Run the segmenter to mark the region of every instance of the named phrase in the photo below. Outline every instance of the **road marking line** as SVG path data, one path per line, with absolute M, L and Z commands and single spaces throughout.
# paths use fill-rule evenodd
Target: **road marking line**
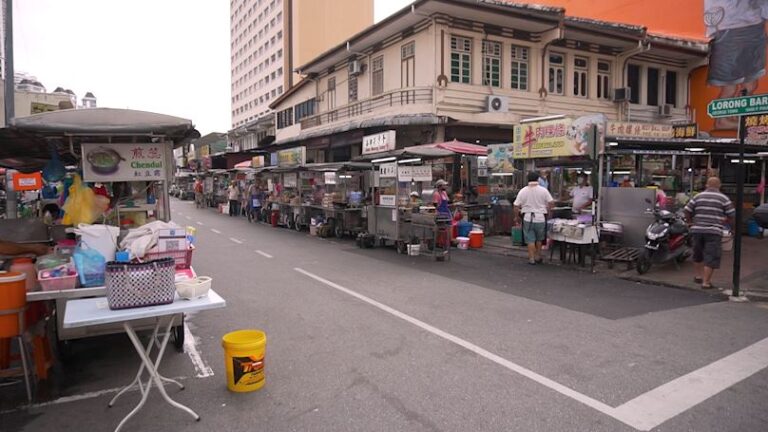
M 204 226 L 204 223 L 203 222 L 197 221 L 196 223 L 201 226 Z
M 186 216 L 184 217 L 188 220 L 192 220 L 192 217 L 190 216 Z
M 260 255 L 266 258 L 270 258 L 269 259 L 273 258 L 273 256 L 260 250 L 256 250 L 255 252 Z
M 198 378 L 206 378 L 214 375 L 212 368 L 205 363 L 198 349 L 199 341 L 191 332 L 190 323 L 186 322 L 184 326 L 184 331 L 185 335 L 183 347 L 184 347 L 184 351 L 189 357 L 195 369 L 197 379 Z
M 609 416 L 626 423 L 622 418 L 615 417 L 614 408 L 604 403 L 580 393 L 563 385 L 512 362 L 467 341 L 437 328 L 386 305 L 300 268 L 294 268 L 295 271 L 335 289 L 358 299 L 420 328 L 460 346 L 523 376 Z
M 24 410 L 39 408 L 84 400 L 96 398 L 121 391 L 125 387 L 116 387 L 97 391 L 89 392 L 77 395 L 67 396 L 61 397 L 50 401 L 33 404 L 25 405 L 16 408 L 0 411 L 0 415 L 8 414 Z M 180 381 L 186 380 L 188 377 L 174 377 L 173 380 Z M 127 391 L 131 392 L 139 390 L 139 386 L 133 386 Z M 164 382 L 166 386 L 171 385 L 175 386 L 175 384 Z M 152 385 L 155 385 L 153 381 Z
M 243 244 L 243 241 L 239 240 L 235 238 L 230 237 L 229 239 L 234 242 L 238 244 Z
M 221 231 L 220 231 L 216 229 L 212 228 L 211 231 L 217 234 L 221 234 Z
M 768 337 L 752 345 L 701 368 L 658 387 L 616 408 L 617 414 L 631 421 L 645 430 L 649 430 L 686 411 L 762 370 L 768 366 Z

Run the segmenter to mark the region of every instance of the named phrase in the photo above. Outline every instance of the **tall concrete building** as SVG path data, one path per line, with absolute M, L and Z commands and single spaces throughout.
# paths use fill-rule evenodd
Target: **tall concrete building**
M 294 69 L 369 26 L 373 23 L 373 0 L 230 0 L 231 56 L 231 116 L 233 129 L 252 123 L 270 113 L 268 105 L 295 83 Z

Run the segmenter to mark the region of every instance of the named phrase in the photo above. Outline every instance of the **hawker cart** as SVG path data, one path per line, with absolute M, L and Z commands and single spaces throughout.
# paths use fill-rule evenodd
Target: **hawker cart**
M 42 169 L 54 148 L 65 164 L 80 166 L 84 173 L 84 181 L 118 185 L 125 191 L 129 184 L 142 185 L 141 190 L 146 193 L 146 203 L 134 203 L 133 195 L 129 196 L 130 202 L 120 202 L 116 207 L 117 222 L 123 222 L 124 214 L 151 214 L 159 220 L 170 221 L 169 182 L 174 176 L 173 148 L 200 136 L 189 120 L 170 116 L 124 109 L 97 108 L 85 110 L 67 110 L 48 112 L 12 120 L 12 125 L 4 132 L 23 138 L 23 147 L 15 151 L 18 160 L 34 160 L 39 162 L 39 166 L 26 165 L 25 169 L 33 171 Z M 73 329 L 63 329 L 62 321 L 67 303 L 70 299 L 105 295 L 105 287 L 53 291 L 30 292 L 27 296 L 28 302 L 53 300 L 55 307 L 57 338 L 62 341 L 98 335 L 124 332 L 122 326 L 108 325 L 96 325 Z M 183 316 L 175 318 L 180 324 L 173 331 L 177 348 L 181 349 L 184 337 Z M 154 328 L 155 322 L 151 320 L 139 325 L 144 329 Z M 150 199 L 150 191 L 154 191 Z
M 305 166 L 307 177 L 311 177 L 311 193 L 304 200 L 312 203 L 309 208 L 306 216 L 317 221 L 321 221 L 330 227 L 330 231 L 338 238 L 348 235 L 355 235 L 366 230 L 367 226 L 363 206 L 363 199 L 366 180 L 366 176 L 370 176 L 370 164 L 355 162 L 341 162 L 339 163 L 326 163 L 310 164 Z

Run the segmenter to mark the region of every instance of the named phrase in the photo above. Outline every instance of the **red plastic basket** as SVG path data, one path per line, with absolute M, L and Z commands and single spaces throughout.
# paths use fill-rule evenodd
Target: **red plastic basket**
M 147 253 L 141 261 L 149 261 L 164 258 L 171 258 L 175 260 L 175 269 L 186 269 L 191 266 L 192 254 L 194 250 L 194 246 L 192 246 L 186 250 Z

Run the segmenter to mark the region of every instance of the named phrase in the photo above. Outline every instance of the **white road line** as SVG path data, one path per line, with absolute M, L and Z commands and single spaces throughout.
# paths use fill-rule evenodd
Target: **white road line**
M 184 326 L 185 337 L 184 340 L 184 351 L 189 357 L 195 369 L 197 379 L 198 378 L 206 378 L 214 375 L 213 369 L 204 362 L 198 349 L 199 341 L 191 332 L 190 323 L 186 322 Z
M 228 238 L 233 242 L 237 243 L 238 244 L 243 244 L 243 241 L 240 240 L 232 237 Z
M 643 430 L 650 430 L 672 418 L 762 370 L 768 366 L 768 337 L 748 347 L 654 389 L 616 408 L 617 414 L 631 421 Z
M 270 258 L 269 259 L 273 258 L 273 256 L 260 250 L 256 250 L 255 252 L 260 255 L 266 258 Z
M 204 223 L 203 222 L 197 221 L 196 223 L 201 226 L 204 226 Z
M 615 416 L 613 408 L 604 403 L 580 393 L 563 385 L 512 362 L 456 336 L 446 332 L 377 301 L 299 268 L 294 268 L 294 270 L 328 286 L 347 294 L 431 333 L 477 354 L 529 379 L 586 405 L 600 412 L 624 422 L 624 420 Z
M 221 234 L 221 231 L 220 231 L 216 229 L 213 228 L 210 230 L 216 234 Z
M 184 217 L 188 220 L 192 220 L 192 217 L 190 216 L 186 216 Z
M 124 387 L 116 387 L 118 388 L 113 388 L 90 392 L 77 395 L 67 396 L 61 397 L 50 401 L 27 405 L 12 409 L 0 411 L 0 415 L 12 413 L 23 410 L 38 408 L 74 402 L 96 398 L 121 391 Z M 180 381 L 187 379 L 187 377 L 174 377 L 173 380 Z M 127 391 L 138 391 L 138 386 L 133 386 Z M 174 385 L 169 383 L 163 383 L 166 385 Z

